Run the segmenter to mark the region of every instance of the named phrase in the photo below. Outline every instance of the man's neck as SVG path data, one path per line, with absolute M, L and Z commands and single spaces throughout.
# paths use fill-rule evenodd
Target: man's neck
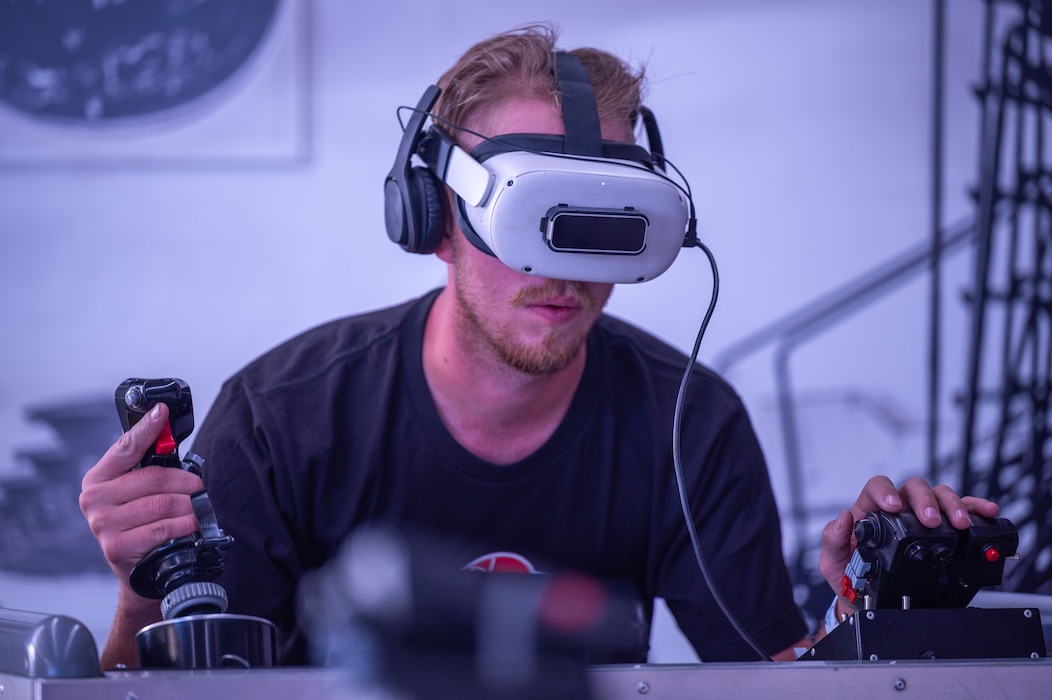
M 457 308 L 453 293 L 447 289 L 440 294 L 430 311 L 425 328 L 423 347 L 423 364 L 425 377 L 438 413 L 453 437 L 466 449 L 482 459 L 495 464 L 504 465 L 516 462 L 535 452 L 554 432 L 569 409 L 585 367 L 585 350 L 584 345 L 568 366 L 554 373 L 539 376 L 528 374 L 508 366 L 492 350 L 468 346 L 458 341 L 455 329 Z

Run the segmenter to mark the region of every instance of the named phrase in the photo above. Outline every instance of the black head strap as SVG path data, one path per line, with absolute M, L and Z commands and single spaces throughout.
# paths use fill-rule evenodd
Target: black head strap
M 597 157 L 602 157 L 601 129 L 598 111 L 593 90 L 586 72 L 578 57 L 568 52 L 558 51 L 555 54 L 555 75 L 560 94 L 561 108 L 565 132 L 565 153 Z
M 573 154 L 563 136 L 539 134 L 504 134 L 481 142 L 469 153 L 476 161 L 483 162 L 493 156 L 509 152 L 524 151 L 536 153 Z M 653 158 L 645 148 L 636 144 L 613 141 L 600 141 L 600 156 L 604 158 L 636 162 L 649 168 L 653 166 Z

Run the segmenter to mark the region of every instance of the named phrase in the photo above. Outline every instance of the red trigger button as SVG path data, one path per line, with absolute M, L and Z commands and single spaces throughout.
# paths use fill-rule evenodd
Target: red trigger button
M 176 452 L 177 446 L 172 433 L 170 423 L 165 425 L 156 442 L 154 448 L 155 453 L 161 455 L 172 454 Z
M 841 595 L 848 599 L 849 602 L 853 604 L 857 598 L 858 593 L 854 588 L 851 581 L 851 578 L 845 574 L 841 580 Z

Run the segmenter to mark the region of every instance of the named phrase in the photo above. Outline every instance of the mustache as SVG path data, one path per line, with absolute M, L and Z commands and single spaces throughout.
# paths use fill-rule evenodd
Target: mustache
M 590 290 L 582 282 L 549 280 L 540 286 L 526 287 L 518 290 L 510 299 L 510 304 L 515 307 L 528 305 L 546 301 L 554 297 L 568 299 L 576 306 L 585 310 L 590 310 L 596 307 L 597 303 Z

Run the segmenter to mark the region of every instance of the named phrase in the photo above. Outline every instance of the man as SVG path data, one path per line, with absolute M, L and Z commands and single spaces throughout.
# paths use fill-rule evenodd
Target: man
M 304 574 L 325 564 L 355 527 L 378 521 L 422 528 L 477 544 L 477 563 L 508 554 L 525 570 L 548 573 L 571 569 L 631 582 L 647 601 L 662 596 L 703 660 L 741 660 L 757 658 L 721 612 L 699 574 L 683 522 L 672 468 L 672 416 L 686 357 L 635 327 L 602 314 L 613 284 L 544 278 L 513 269 L 466 238 L 464 219 L 453 216 L 457 201 L 447 189 L 433 208 L 440 229 L 432 250 L 448 267 L 448 286 L 402 305 L 315 328 L 262 356 L 226 383 L 193 447 L 206 460 L 205 481 L 220 524 L 235 540 L 221 581 L 230 593 L 231 610 L 271 619 L 280 629 L 281 663 L 304 663 L 307 643 L 295 627 L 295 590 Z M 698 366 L 686 402 L 682 444 L 687 492 L 714 582 L 749 633 L 774 659 L 792 659 L 794 648 L 811 645 L 782 561 L 778 518 L 764 462 L 748 418 L 734 391 L 712 372 Z M 135 663 L 134 633 L 160 618 L 157 602 L 137 596 L 127 584 L 130 569 L 159 543 L 198 529 L 187 495 L 202 487 L 196 475 L 171 468 L 132 469 L 166 422 L 166 408 L 161 405 L 118 441 L 84 478 L 81 506 L 121 586 L 117 615 L 102 658 L 104 666 Z M 555 33 L 545 27 L 528 27 L 478 43 L 442 79 L 433 119 L 468 153 L 486 138 L 509 134 L 562 135 L 565 130 L 554 72 Z M 912 508 L 926 525 L 937 525 L 942 510 L 956 527 L 968 527 L 968 511 L 995 516 L 997 505 L 911 479 L 900 490 L 884 477 L 868 481 L 853 507 L 825 527 L 820 568 L 835 591 L 850 555 L 852 523 L 870 510 Z M 641 77 L 608 53 L 580 49 L 576 54 L 594 90 L 603 140 L 633 143 L 633 123 L 640 110 Z M 627 660 L 644 661 L 646 649 L 639 649 Z M 848 612 L 841 602 L 831 612 Z

